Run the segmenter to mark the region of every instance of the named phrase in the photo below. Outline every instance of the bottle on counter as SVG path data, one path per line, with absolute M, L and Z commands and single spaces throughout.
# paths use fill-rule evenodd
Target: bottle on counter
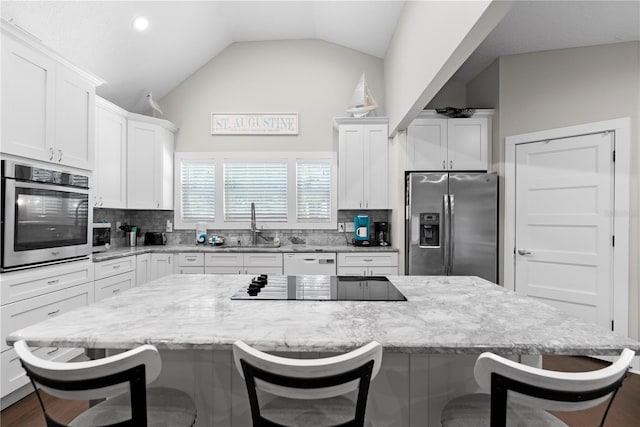
M 279 247 L 280 245 L 280 239 L 277 232 L 276 231 L 274 239 L 273 240 L 274 247 Z

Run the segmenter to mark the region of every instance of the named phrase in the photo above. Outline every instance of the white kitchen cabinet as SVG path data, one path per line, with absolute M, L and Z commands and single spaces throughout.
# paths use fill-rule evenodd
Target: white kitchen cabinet
M 389 209 L 389 183 L 388 126 L 386 118 L 356 119 L 335 119 L 338 130 L 338 162 L 339 184 L 338 209 Z
M 177 253 L 178 274 L 205 274 L 204 257 L 204 253 Z
M 132 209 L 173 209 L 173 155 L 175 147 L 174 134 L 176 128 L 169 122 L 162 120 L 134 114 L 130 114 L 127 126 L 127 208 Z
M 22 370 L 14 350 L 6 344 L 6 337 L 10 333 L 47 319 L 92 303 L 94 299 L 94 293 L 93 282 L 69 287 L 37 296 L 6 304 L 4 302 L 0 308 L 1 330 L 1 344 L 2 353 L 0 369 L 2 373 L 1 388 L 2 398 L 28 383 L 28 379 Z M 83 349 L 48 347 L 35 349 L 35 354 L 44 359 L 65 362 L 82 353 Z M 39 288 L 37 282 L 34 287 Z
M 174 255 L 165 253 L 151 253 L 151 280 L 166 276 L 174 273 Z
M 95 301 L 97 302 L 106 298 L 120 294 L 122 292 L 135 286 L 136 276 L 136 271 L 130 271 L 125 273 L 116 275 L 98 280 L 96 280 L 94 284 L 95 288 Z
M 150 252 L 145 254 L 140 254 L 136 256 L 136 281 L 135 286 L 139 286 L 146 283 L 150 280 L 151 274 L 151 256 Z
M 491 125 L 493 110 L 477 110 L 473 117 L 467 118 L 447 118 L 430 109 L 420 113 L 407 129 L 407 170 L 442 171 L 489 171 L 491 136 Z
M 136 256 L 131 256 L 123 257 L 94 263 L 95 265 L 95 280 L 97 280 L 128 272 L 135 271 L 136 267 Z
M 398 275 L 398 254 L 389 252 L 384 253 L 376 252 L 351 252 L 347 253 L 338 253 L 337 270 L 338 275 L 357 276 L 394 275 Z
M 283 253 L 243 253 L 243 270 L 244 274 L 282 274 L 283 270 Z
M 32 159 L 90 170 L 94 163 L 94 123 L 95 87 L 105 82 L 77 68 L 46 47 L 22 34 L 11 25 L 2 22 L 2 79 L 1 90 L 2 152 Z
M 127 200 L 126 196 L 127 134 L 127 112 L 102 98 L 96 96 L 96 128 L 95 145 L 94 192 L 93 206 L 105 208 L 126 208 Z

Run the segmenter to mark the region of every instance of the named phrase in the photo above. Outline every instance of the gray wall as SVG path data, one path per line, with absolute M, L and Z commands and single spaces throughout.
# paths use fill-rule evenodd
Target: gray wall
M 281 41 L 245 42 L 232 44 L 182 83 L 160 101 L 165 117 L 180 128 L 175 151 L 338 151 L 333 132 L 333 118 L 347 116 L 346 110 L 362 72 L 366 73 L 367 82 L 379 107 L 375 115 L 384 115 L 385 96 L 382 59 L 320 40 L 287 40 Z M 295 136 L 216 136 L 210 134 L 210 116 L 212 112 L 299 112 L 299 135 Z
M 498 134 L 493 143 L 494 163 L 502 175 L 504 163 L 504 138 L 511 135 L 625 117 L 631 117 L 631 162 L 629 285 L 629 334 L 635 338 L 640 337 L 640 320 L 638 314 L 640 306 L 640 294 L 638 280 L 640 276 L 639 262 L 640 226 L 639 208 L 640 200 L 638 172 L 640 161 L 639 141 L 640 125 L 640 41 L 614 44 L 548 51 L 502 57 L 468 85 L 467 96 L 470 103 L 486 101 L 497 108 L 498 125 L 494 124 L 494 134 Z M 502 220 L 500 230 L 505 229 Z M 494 84 L 499 80 L 499 88 Z M 504 212 L 504 202 L 500 209 Z

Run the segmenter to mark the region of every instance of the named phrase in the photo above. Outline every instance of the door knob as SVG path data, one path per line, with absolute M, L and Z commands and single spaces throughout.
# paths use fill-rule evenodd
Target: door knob
M 531 253 L 531 252 L 525 249 L 518 249 L 517 251 L 519 255 L 530 255 Z

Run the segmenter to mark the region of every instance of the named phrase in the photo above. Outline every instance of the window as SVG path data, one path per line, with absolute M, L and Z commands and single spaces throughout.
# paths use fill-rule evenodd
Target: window
M 174 222 L 177 229 L 193 229 L 197 222 L 206 222 L 208 228 L 227 229 L 241 229 L 250 227 L 251 203 L 255 204 L 257 225 L 266 229 L 333 229 L 336 225 L 336 153 L 209 153 L 193 153 L 177 152 L 175 156 L 176 181 L 175 202 L 176 208 Z

